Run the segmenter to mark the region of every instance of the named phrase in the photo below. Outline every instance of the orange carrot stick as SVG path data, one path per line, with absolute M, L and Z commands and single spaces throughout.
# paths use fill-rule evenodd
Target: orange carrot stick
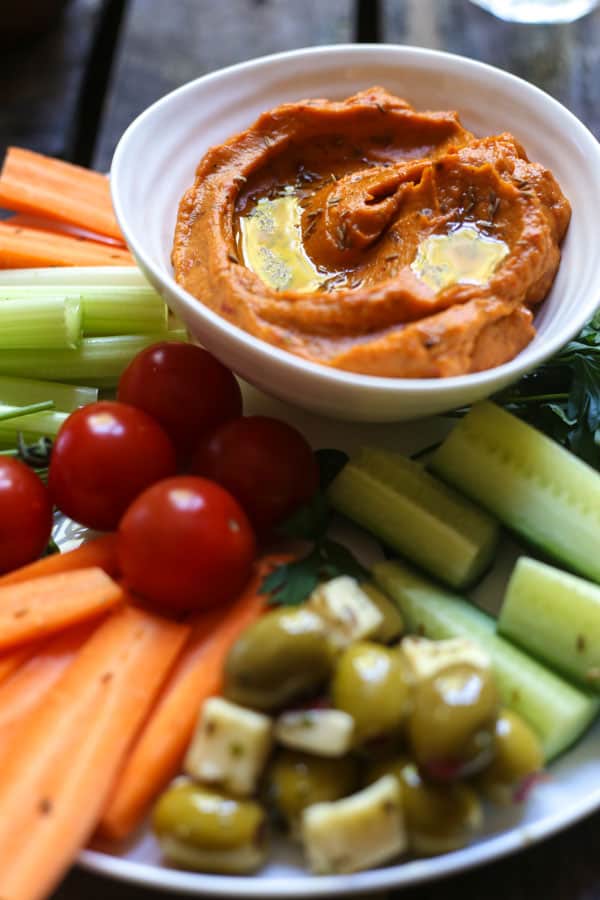
M 0 649 L 11 648 L 45 636 L 105 612 L 124 600 L 124 590 L 98 567 L 59 573 L 0 588 Z
M 290 557 L 266 557 L 259 564 L 254 575 L 239 599 L 225 611 L 211 612 L 198 621 L 189 644 L 172 674 L 130 754 L 114 787 L 100 823 L 100 834 L 117 841 L 131 834 L 142 820 L 154 798 L 178 771 L 193 733 L 200 706 L 207 697 L 219 692 L 221 686 L 223 662 L 230 647 L 242 631 L 264 611 L 266 598 L 257 591 L 268 570 Z
M 0 221 L 0 268 L 26 268 L 52 266 L 73 266 L 134 265 L 133 258 L 128 251 L 94 242 L 64 235 L 44 232 L 30 228 L 23 228 Z
M 36 647 L 32 645 L 8 652 L 0 654 L 0 685 L 10 676 L 34 654 Z
M 117 556 L 117 535 L 110 533 L 91 540 L 72 550 L 62 553 L 55 553 L 21 567 L 0 577 L 0 588 L 11 584 L 15 584 L 45 576 L 68 571 L 92 567 L 99 567 L 112 577 L 116 576 L 119 571 Z
M 85 623 L 60 633 L 38 646 L 30 658 L 0 686 L 0 746 L 6 745 L 14 730 L 25 718 L 28 712 L 43 699 L 73 660 L 96 626 L 89 623 Z
M 122 235 L 113 213 L 108 179 L 99 173 L 20 148 L 11 147 L 7 152 L 0 178 L 0 205 L 11 210 L 43 216 L 72 224 L 122 240 Z
M 108 617 L 95 632 L 43 701 L 32 710 L 5 749 L 0 749 L 0 885 L 3 900 L 42 900 L 47 897 L 92 833 L 125 754 L 190 632 L 188 628 L 128 606 Z
M 115 246 L 122 249 L 126 246 L 123 240 L 96 233 L 65 222 L 61 222 L 25 213 L 15 213 L 4 221 L 13 226 L 25 227 L 56 234 L 63 234 L 111 246 Z

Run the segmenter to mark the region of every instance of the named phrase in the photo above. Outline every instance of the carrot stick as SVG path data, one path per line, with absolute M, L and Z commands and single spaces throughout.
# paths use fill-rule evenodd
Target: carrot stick
M 59 234 L 46 233 L 32 228 L 23 228 L 0 221 L 0 268 L 31 268 L 47 266 L 71 266 L 134 265 L 133 258 L 128 251 L 94 242 Z
M 120 840 L 132 833 L 139 825 L 153 800 L 178 771 L 192 736 L 200 707 L 206 698 L 220 691 L 224 659 L 230 647 L 242 631 L 265 610 L 266 597 L 257 591 L 265 575 L 274 565 L 290 557 L 265 557 L 260 563 L 244 592 L 233 605 L 225 611 L 211 612 L 198 620 L 187 648 L 172 674 L 130 754 L 114 787 L 100 823 L 100 833 L 109 839 Z
M 23 664 L 32 656 L 36 648 L 33 646 L 28 646 L 0 655 L 0 685 L 8 678 Z
M 21 567 L 0 577 L 0 589 L 6 585 L 15 584 L 41 577 L 68 571 L 93 567 L 99 567 L 112 577 L 116 576 L 119 571 L 117 557 L 117 535 L 110 533 L 91 540 L 72 550 L 62 553 L 55 553 Z
M 124 600 L 124 590 L 99 568 L 95 567 L 59 573 L 0 588 L 0 649 L 8 649 L 45 636 L 105 612 Z
M 61 222 L 25 213 L 15 213 L 4 221 L 13 226 L 32 228 L 41 231 L 57 234 L 64 234 L 123 249 L 126 245 L 123 240 L 96 233 L 65 222 Z
M 84 623 L 59 634 L 38 646 L 30 658 L 0 686 L 0 746 L 6 745 L 15 727 L 25 720 L 26 715 L 36 704 L 40 702 L 58 680 L 91 634 L 94 626 L 89 623 Z
M 43 701 L 33 708 L 4 751 L 0 749 L 0 896 L 6 900 L 42 900 L 47 897 L 92 833 L 125 754 L 190 632 L 188 628 L 128 606 L 108 616 L 95 632 Z
M 122 240 L 122 235 L 113 213 L 108 179 L 104 175 L 21 148 L 11 147 L 7 152 L 0 178 L 0 206 L 20 212 L 43 216 L 72 224 Z

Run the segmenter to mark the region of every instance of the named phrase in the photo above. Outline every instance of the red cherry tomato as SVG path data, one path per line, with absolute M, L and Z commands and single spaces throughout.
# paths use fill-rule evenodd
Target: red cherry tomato
M 128 509 L 119 526 L 118 556 L 125 583 L 131 590 L 162 610 L 185 611 L 202 609 L 231 601 L 241 590 L 250 575 L 256 547 L 252 529 L 243 511 L 235 499 L 220 486 L 204 479 L 191 476 L 182 476 L 163 480 L 143 492 Z
M 223 422 L 242 415 L 242 399 L 239 386 L 233 374 L 207 351 L 191 344 L 172 342 L 162 342 L 147 348 L 136 356 L 122 374 L 118 390 L 118 399 L 142 409 L 158 421 L 169 435 L 181 455 L 189 455 L 202 435 Z
M 76 410 L 61 426 L 52 451 L 48 483 L 52 499 L 62 512 L 86 526 L 102 530 L 115 530 L 121 517 L 133 499 L 144 489 L 155 482 L 176 473 L 176 455 L 173 445 L 161 427 L 144 412 L 126 404 L 115 402 L 97 402 Z
M 283 519 L 312 497 L 318 487 L 318 471 L 313 452 L 304 437 L 293 427 L 276 419 L 260 416 L 240 417 L 225 424 L 201 441 L 193 458 L 192 472 L 219 482 L 238 499 L 258 531 L 264 532 Z
M 47 545 L 50 537 L 52 526 L 52 505 L 48 491 L 38 476 L 26 465 L 18 460 L 8 457 L 0 457 L 0 572 L 5 573 L 32 561 L 39 557 Z

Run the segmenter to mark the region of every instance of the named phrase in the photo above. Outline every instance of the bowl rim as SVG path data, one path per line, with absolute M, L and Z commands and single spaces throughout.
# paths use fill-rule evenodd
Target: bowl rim
M 110 170 L 110 189 L 115 214 L 128 246 L 141 267 L 166 290 L 175 294 L 184 306 L 195 304 L 196 312 L 218 330 L 242 344 L 259 359 L 263 356 L 274 358 L 278 363 L 291 369 L 300 377 L 312 377 L 342 388 L 365 388 L 388 394 L 406 391 L 415 394 L 427 394 L 434 390 L 440 397 L 465 389 L 489 388 L 492 394 L 495 383 L 511 383 L 553 355 L 579 332 L 600 305 L 600 267 L 593 282 L 597 287 L 597 297 L 579 305 L 557 335 L 540 339 L 537 333 L 529 344 L 514 358 L 498 366 L 479 372 L 441 378 L 405 378 L 367 375 L 312 362 L 260 339 L 220 316 L 177 283 L 171 272 L 165 271 L 142 247 L 129 223 L 120 188 L 122 172 L 126 165 L 128 145 L 139 128 L 149 119 L 174 100 L 194 92 L 199 84 L 204 85 L 235 74 L 242 76 L 256 68 L 305 57 L 360 55 L 377 55 L 380 60 L 385 53 L 415 61 L 428 61 L 440 68 L 462 66 L 476 74 L 483 71 L 493 76 L 498 84 L 527 91 L 531 97 L 546 105 L 550 113 L 561 117 L 563 121 L 585 146 L 590 171 L 600 171 L 600 144 L 591 131 L 568 108 L 542 89 L 520 77 L 489 64 L 454 53 L 409 45 L 368 43 L 345 43 L 301 48 L 257 57 L 204 74 L 172 90 L 146 108 L 130 124 L 119 139 L 112 158 Z M 596 179 L 600 201 L 600 173 Z

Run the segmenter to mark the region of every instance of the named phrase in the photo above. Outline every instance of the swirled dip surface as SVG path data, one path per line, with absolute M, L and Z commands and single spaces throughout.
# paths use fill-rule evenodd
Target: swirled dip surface
M 231 322 L 263 340 L 315 362 L 361 373 L 403 377 L 446 377 L 491 368 L 514 357 L 533 337 L 532 311 L 548 293 L 560 262 L 560 246 L 569 222 L 571 208 L 551 172 L 530 160 L 512 134 L 476 138 L 462 127 L 455 112 L 416 112 L 408 103 L 376 87 L 340 102 L 319 99 L 287 104 L 265 113 L 249 129 L 208 151 L 198 166 L 195 182 L 181 200 L 172 256 L 177 281 L 194 296 Z

